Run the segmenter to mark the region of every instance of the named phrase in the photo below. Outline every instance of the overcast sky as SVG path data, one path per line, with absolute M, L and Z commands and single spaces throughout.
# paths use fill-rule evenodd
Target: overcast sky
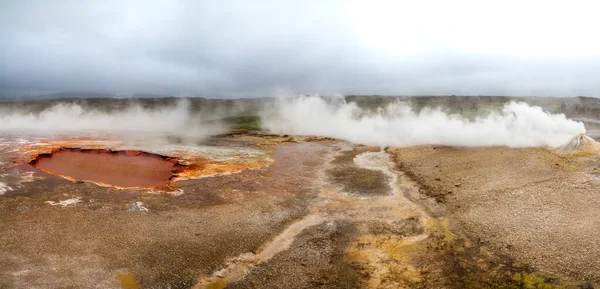
M 123 94 L 142 93 L 207 96 L 269 96 L 282 93 L 371 94 L 551 95 L 555 96 L 600 95 L 600 19 L 597 1 L 506 0 L 502 1 L 413 1 L 307 1 L 250 0 L 231 1 L 167 0 L 163 1 L 85 0 L 2 0 L 0 4 L 0 92 L 9 93 L 67 91 L 97 91 Z

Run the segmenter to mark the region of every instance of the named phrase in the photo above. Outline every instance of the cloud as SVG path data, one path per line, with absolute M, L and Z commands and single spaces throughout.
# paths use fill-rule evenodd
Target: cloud
M 180 95 L 245 96 L 268 95 L 279 89 L 288 89 L 298 93 L 420 94 L 591 95 L 600 94 L 594 78 L 600 71 L 600 41 L 593 36 L 600 21 L 593 14 L 595 3 L 578 1 L 566 5 L 534 0 L 523 5 L 520 1 L 504 1 L 500 4 L 484 5 L 476 1 L 461 0 L 448 5 L 446 1 L 243 1 L 239 0 L 221 1 L 116 1 L 68 0 L 51 3 L 39 0 L 10 0 L 0 3 L 0 17 L 5 21 L 0 30 L 0 91 L 101 91 L 126 94 L 145 93 Z

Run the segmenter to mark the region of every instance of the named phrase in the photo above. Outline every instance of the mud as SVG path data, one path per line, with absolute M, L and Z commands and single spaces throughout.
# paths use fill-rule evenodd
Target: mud
M 37 155 L 29 164 L 43 171 L 76 181 L 87 181 L 99 184 L 126 188 L 135 187 L 159 187 L 169 185 L 171 180 L 179 171 L 183 171 L 183 166 L 179 164 L 177 159 L 139 151 L 119 151 L 84 149 L 67 149 L 63 148 L 48 154 Z

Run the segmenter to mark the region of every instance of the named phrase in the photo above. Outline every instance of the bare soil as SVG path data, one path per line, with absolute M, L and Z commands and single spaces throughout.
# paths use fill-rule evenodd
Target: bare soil
M 600 247 L 594 245 L 600 238 L 600 210 L 600 182 L 598 172 L 599 157 L 578 158 L 559 154 L 543 148 L 511 149 L 502 147 L 490 148 L 456 148 L 432 146 L 389 149 L 399 167 L 410 174 L 420 185 L 424 194 L 441 202 L 451 220 L 467 233 L 469 237 L 490 248 L 496 253 L 510 257 L 522 265 L 526 265 L 555 276 L 566 276 L 573 280 L 596 283 L 600 283 Z
M 385 149 L 355 145 L 326 138 L 272 135 L 256 131 L 238 131 L 206 141 L 208 146 L 160 150 L 184 161 L 195 170 L 173 182 L 170 188 L 117 188 L 73 181 L 37 170 L 26 164 L 33 154 L 46 149 L 21 141 L 0 144 L 0 288 L 395 288 L 591 288 L 600 284 L 600 252 L 598 248 L 600 220 L 599 157 L 576 157 L 541 148 L 534 149 L 484 148 L 475 149 L 428 146 Z M 61 140 L 48 143 L 48 150 L 63 144 L 93 146 L 80 140 Z M 96 147 L 111 149 L 112 143 L 93 143 Z

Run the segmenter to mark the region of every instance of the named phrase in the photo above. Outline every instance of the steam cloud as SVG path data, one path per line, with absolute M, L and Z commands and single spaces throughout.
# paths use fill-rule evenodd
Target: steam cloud
M 189 102 L 185 100 L 179 100 L 176 105 L 154 109 L 145 109 L 137 105 L 133 105 L 125 109 L 111 112 L 85 108 L 77 104 L 69 104 L 59 103 L 38 113 L 23 111 L 0 109 L 0 133 L 29 134 L 27 133 L 44 134 L 102 133 L 116 134 L 128 137 L 148 136 L 155 137 L 176 137 L 183 142 L 192 142 L 200 140 L 210 135 L 220 133 L 223 129 L 219 124 L 204 124 L 199 114 L 194 114 L 189 108 Z
M 326 99 L 317 96 L 280 98 L 276 103 L 274 114 L 263 117 L 263 127 L 272 132 L 282 134 L 315 135 L 332 137 L 366 145 L 393 146 L 405 146 L 427 144 L 479 147 L 489 146 L 528 147 L 558 147 L 567 143 L 576 136 L 586 132 L 583 123 L 568 119 L 562 114 L 552 114 L 545 112 L 540 107 L 530 106 L 525 103 L 510 102 L 505 104 L 501 112 L 493 112 L 484 117 L 478 117 L 472 120 L 456 114 L 449 114 L 439 109 L 426 108 L 417 113 L 409 105 L 400 102 L 392 103 L 371 113 L 353 103 L 347 103 L 342 99 Z

